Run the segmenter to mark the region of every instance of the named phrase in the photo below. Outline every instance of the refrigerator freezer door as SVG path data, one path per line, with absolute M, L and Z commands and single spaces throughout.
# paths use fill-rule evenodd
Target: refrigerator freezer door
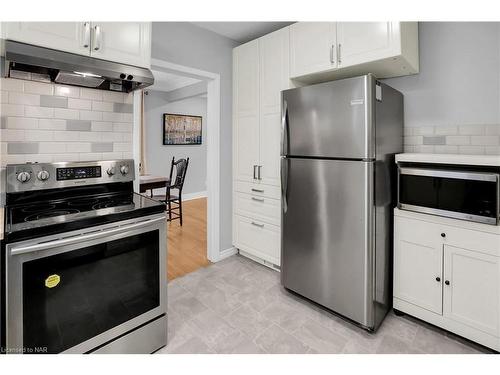
M 375 80 L 372 75 L 358 77 L 282 91 L 283 140 L 282 156 L 302 156 L 326 158 L 344 158 L 361 159 L 374 158 L 374 152 L 373 141 L 374 137 L 373 126 L 374 90 Z
M 283 191 L 288 205 L 282 214 L 282 255 L 281 282 L 287 288 L 369 328 L 373 327 L 372 267 L 373 201 L 373 162 L 288 158 L 282 161 L 283 172 L 287 177 Z

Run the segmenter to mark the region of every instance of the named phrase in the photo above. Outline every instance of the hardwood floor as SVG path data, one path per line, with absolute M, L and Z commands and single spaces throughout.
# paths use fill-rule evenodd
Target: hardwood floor
M 205 267 L 212 263 L 206 258 L 207 252 L 207 231 L 206 227 L 207 209 L 207 198 L 201 198 L 183 202 L 183 227 L 180 226 L 179 220 L 175 220 L 167 224 L 168 257 L 167 276 L 168 280 L 172 280 L 176 278 L 192 272 L 202 267 Z

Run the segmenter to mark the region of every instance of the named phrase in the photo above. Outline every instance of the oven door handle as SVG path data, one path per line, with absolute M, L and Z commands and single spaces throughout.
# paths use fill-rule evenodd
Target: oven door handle
M 162 217 L 158 218 L 152 219 L 126 225 L 114 227 L 112 229 L 93 232 L 50 241 L 27 246 L 13 247 L 10 251 L 11 255 L 19 255 L 21 254 L 44 250 L 57 247 L 70 245 L 100 238 L 135 229 L 143 228 L 160 221 L 164 221 L 166 219 Z

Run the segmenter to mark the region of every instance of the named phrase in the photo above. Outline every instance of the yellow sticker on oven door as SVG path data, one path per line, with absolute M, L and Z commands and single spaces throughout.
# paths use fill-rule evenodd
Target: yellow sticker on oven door
M 60 282 L 60 276 L 56 274 L 53 274 L 46 278 L 45 282 L 45 286 L 48 288 L 53 288 L 57 286 Z

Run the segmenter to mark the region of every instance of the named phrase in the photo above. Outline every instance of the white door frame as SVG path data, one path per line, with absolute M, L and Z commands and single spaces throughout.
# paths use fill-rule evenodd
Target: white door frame
M 178 74 L 202 80 L 207 82 L 207 124 L 206 128 L 207 140 L 207 249 L 207 257 L 212 263 L 221 260 L 220 243 L 220 106 L 220 75 L 218 74 L 184 66 L 157 59 L 151 59 L 151 70 L 161 71 Z M 141 95 L 136 92 L 134 99 L 134 123 L 133 154 L 136 165 L 136 174 L 138 177 L 138 166 L 140 159 L 140 127 Z M 139 180 L 137 177 L 134 188 L 139 192 Z

